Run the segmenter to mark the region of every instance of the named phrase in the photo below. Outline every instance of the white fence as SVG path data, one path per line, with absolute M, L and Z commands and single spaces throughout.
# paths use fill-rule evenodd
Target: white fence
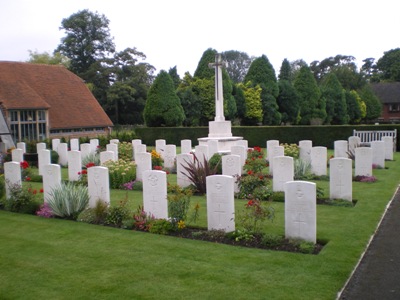
M 370 142 L 375 141 L 379 141 L 385 136 L 389 136 L 393 138 L 393 150 L 395 153 L 396 149 L 397 133 L 397 129 L 393 129 L 395 130 L 387 130 L 369 131 L 365 131 L 353 130 L 353 136 L 357 136 L 360 137 L 362 145 L 363 144 L 370 144 Z

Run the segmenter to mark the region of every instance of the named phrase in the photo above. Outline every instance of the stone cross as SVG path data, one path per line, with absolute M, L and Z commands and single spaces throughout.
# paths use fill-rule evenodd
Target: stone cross
M 223 94 L 222 70 L 222 66 L 224 63 L 221 58 L 221 54 L 216 54 L 215 57 L 215 63 L 210 63 L 209 66 L 211 68 L 215 68 L 215 117 L 215 121 L 225 121 L 224 113 Z

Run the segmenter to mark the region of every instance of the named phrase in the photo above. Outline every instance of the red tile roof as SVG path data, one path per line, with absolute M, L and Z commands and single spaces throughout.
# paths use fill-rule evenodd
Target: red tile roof
M 7 110 L 12 109 L 49 109 L 49 121 L 50 129 L 95 127 L 102 127 L 113 126 L 111 121 L 85 84 L 83 80 L 62 66 L 14 62 L 0 61 L 0 102 Z

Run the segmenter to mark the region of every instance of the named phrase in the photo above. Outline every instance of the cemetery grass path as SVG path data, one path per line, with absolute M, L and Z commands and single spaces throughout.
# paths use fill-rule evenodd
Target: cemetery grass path
M 45 219 L 34 216 L 0 211 L 0 299 L 237 299 L 334 299 L 347 280 L 363 252 L 399 182 L 400 166 L 400 154 L 396 153 L 394 162 L 387 162 L 388 170 L 373 170 L 378 181 L 374 183 L 353 183 L 354 199 L 359 200 L 354 208 L 317 205 L 317 237 L 328 242 L 322 251 L 316 255 L 252 249 L 132 231 L 57 219 Z M 266 224 L 266 231 L 283 235 L 283 203 L 274 203 L 276 217 L 273 223 Z M 113 191 L 111 195 L 113 206 L 128 194 L 131 207 L 136 209 L 141 197 L 140 192 Z M 202 208 L 200 225 L 206 225 L 205 197 L 194 197 L 193 202 L 199 201 Z M 328 182 L 317 182 L 327 190 Z M 238 209 L 243 201 L 238 201 Z

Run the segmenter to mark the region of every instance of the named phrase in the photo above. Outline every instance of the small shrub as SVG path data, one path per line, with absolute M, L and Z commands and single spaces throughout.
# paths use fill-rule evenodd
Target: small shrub
M 77 221 L 82 222 L 93 224 L 104 224 L 107 216 L 109 207 L 107 203 L 101 200 L 97 200 L 95 206 L 92 208 L 87 208 L 80 213 L 77 218 Z
M 222 155 L 218 153 L 215 153 L 209 160 L 209 164 L 211 169 L 215 169 L 216 170 L 216 174 L 222 174 Z
M 23 213 L 30 214 L 35 214 L 37 210 L 38 210 L 40 206 L 39 202 L 43 196 L 36 189 L 32 189 L 30 185 L 28 186 L 22 186 L 18 184 L 11 185 L 7 182 L 9 189 L 9 198 L 3 198 L 2 202 L 3 202 L 4 209 L 13 212 Z M 42 192 L 42 190 L 39 191 Z
M 161 167 L 162 170 L 163 164 L 163 159 L 160 154 L 160 153 L 153 149 L 151 152 L 151 156 L 152 166 L 153 170 L 156 167 Z
M 289 156 L 297 159 L 298 157 L 299 159 L 299 148 L 297 144 L 290 144 L 284 143 L 284 144 L 279 145 L 284 147 L 284 154 L 285 156 Z
M 115 161 L 107 161 L 104 165 L 109 168 L 110 188 L 114 189 L 118 189 L 122 187 L 123 184 L 131 181 L 135 180 L 136 176 L 136 167 L 135 163 L 131 161 L 129 162 L 119 159 L 121 160 Z
M 245 229 L 236 229 L 236 230 L 228 234 L 228 236 L 238 242 L 243 240 L 246 241 L 250 241 L 254 239 L 255 238 L 253 234 L 247 230 Z
M 285 193 L 283 192 L 273 192 L 270 197 L 269 200 L 273 202 L 285 202 Z
M 253 173 L 252 171 L 248 171 L 247 174 L 242 174 L 244 175 L 238 177 L 239 193 L 238 197 L 242 199 L 251 199 L 255 198 L 261 200 L 266 200 L 272 195 L 272 191 L 269 187 L 269 176 L 261 173 Z
M 46 218 L 50 218 L 54 217 L 51 207 L 45 201 L 45 203 L 41 205 L 38 211 L 36 211 L 36 215 L 42 217 Z
M 244 205 L 244 209 L 236 215 L 236 223 L 238 227 L 243 229 L 250 233 L 257 234 L 262 232 L 264 223 L 268 220 L 272 221 L 274 218 L 274 211 L 273 207 L 266 203 L 259 200 L 250 200 Z
M 190 199 L 192 195 L 192 191 L 189 189 L 183 189 L 177 185 L 170 185 L 169 192 L 167 196 L 168 200 L 168 207 L 169 215 L 174 226 L 177 227 L 179 222 L 183 222 L 186 221 L 189 208 L 190 204 Z
M 364 176 L 358 175 L 353 178 L 354 181 L 359 182 L 376 182 L 377 180 L 378 179 L 374 176 Z
M 308 161 L 307 161 L 300 159 L 295 159 L 294 162 L 294 179 L 297 180 L 308 180 L 312 178 L 311 167 L 311 163 Z
M 129 218 L 130 212 L 129 208 L 127 206 L 128 201 L 127 196 L 127 194 L 125 200 L 121 200 L 117 206 L 113 206 L 108 209 L 108 213 L 106 217 L 105 224 L 112 225 L 112 226 L 121 227 L 124 220 Z
M 129 162 L 133 160 L 133 147 L 131 142 L 127 142 L 123 141 L 125 142 L 120 142 L 118 145 L 118 151 L 119 159 L 121 159 Z
M 270 248 L 274 248 L 280 246 L 284 240 L 284 237 L 278 235 L 270 234 L 264 234 L 262 237 L 262 244 Z
M 149 227 L 149 232 L 152 233 L 166 235 L 170 233 L 170 232 L 174 230 L 174 225 L 170 222 L 168 220 L 162 219 L 157 219 L 152 221 L 151 220 Z
M 59 155 L 57 151 L 51 150 L 50 149 L 51 163 L 53 164 L 57 164 L 59 159 Z
M 143 191 L 143 185 L 142 181 L 136 180 L 132 181 L 130 181 L 122 185 L 122 189 L 128 190 Z
M 136 230 L 147 231 L 149 230 L 150 223 L 155 219 L 154 216 L 145 212 L 142 206 L 139 206 L 133 216 L 134 222 L 134 224 L 133 225 Z
M 245 164 L 243 168 L 245 172 L 250 173 L 248 172 L 257 173 L 261 173 L 267 166 L 267 164 L 264 157 L 264 151 L 259 147 L 255 147 L 252 149 L 248 149 L 247 154 L 247 158 Z
M 83 168 L 87 168 L 87 165 L 96 166 L 100 166 L 100 157 L 98 153 L 90 153 L 82 159 L 82 166 Z
M 78 216 L 86 207 L 89 201 L 89 195 L 88 190 L 86 186 L 76 185 L 71 182 L 64 183 L 62 182 L 59 186 L 55 188 L 50 192 L 50 196 L 47 202 L 55 215 L 64 218 L 76 220 Z

